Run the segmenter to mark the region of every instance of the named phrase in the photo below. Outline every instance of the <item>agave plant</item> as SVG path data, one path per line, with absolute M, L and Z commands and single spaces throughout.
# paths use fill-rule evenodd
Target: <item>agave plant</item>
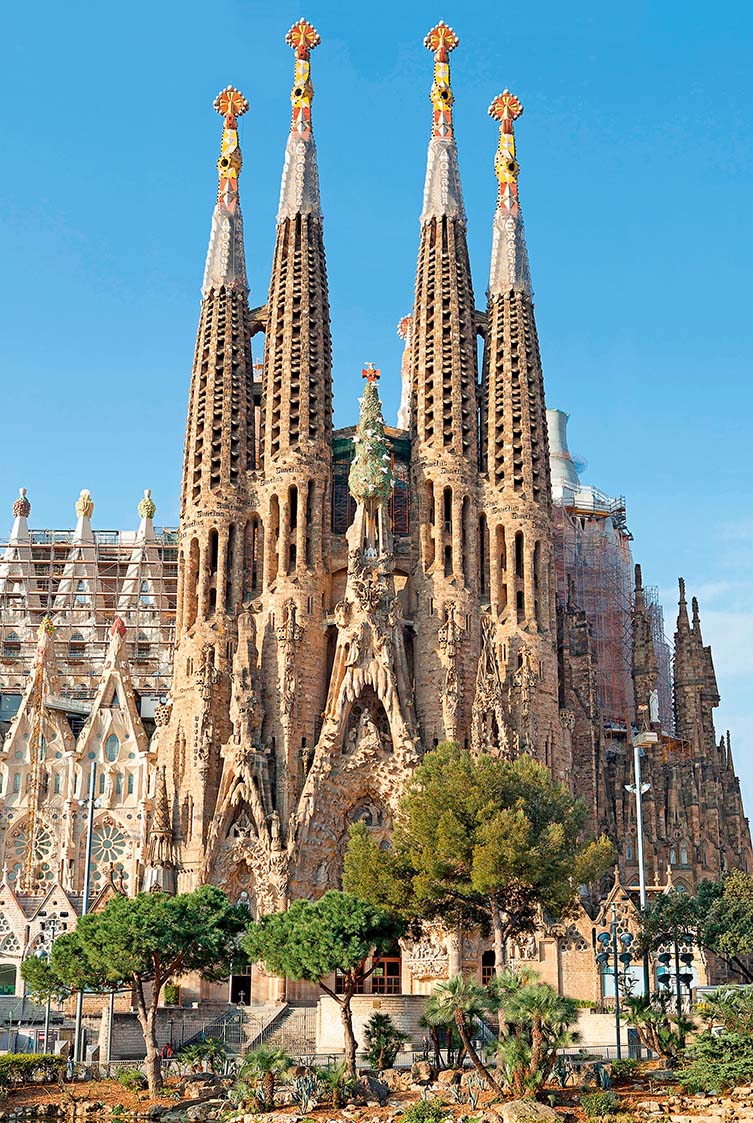
M 318 1079 L 315 1072 L 305 1072 L 298 1076 L 291 1077 L 289 1083 L 291 1098 L 298 1106 L 302 1114 L 306 1115 L 316 1104 L 317 1100 Z

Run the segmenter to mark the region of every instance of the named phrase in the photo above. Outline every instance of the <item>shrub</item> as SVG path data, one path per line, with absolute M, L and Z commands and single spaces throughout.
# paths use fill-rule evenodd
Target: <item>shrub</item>
M 6 1088 L 12 1085 L 21 1085 L 35 1083 L 42 1083 L 61 1078 L 66 1069 L 66 1059 L 55 1055 L 45 1054 L 2 1054 L 0 1058 L 0 1087 Z
M 316 1073 L 322 1100 L 327 1100 L 332 1107 L 340 1107 L 345 1105 L 352 1096 L 358 1082 L 357 1078 L 348 1074 L 345 1062 L 337 1062 L 326 1068 L 319 1068 Z
M 445 1112 L 441 1103 L 437 1100 L 428 1101 L 423 1099 L 411 1105 L 399 1118 L 402 1123 L 438 1123 L 445 1118 Z
M 368 1061 L 371 1066 L 379 1071 L 392 1067 L 402 1045 L 409 1040 L 408 1036 L 397 1028 L 389 1015 L 376 1012 L 371 1015 L 366 1025 L 364 1031 L 365 1052 Z
M 130 1067 L 120 1069 L 116 1075 L 116 1081 L 127 1090 L 133 1092 L 140 1091 L 147 1087 L 147 1081 L 145 1075 L 137 1068 Z
M 171 983 L 166 983 L 163 992 L 164 1005 L 178 1005 L 180 997 L 180 988 L 177 984 Z
M 618 1083 L 628 1079 L 634 1075 L 640 1062 L 634 1058 L 623 1058 L 617 1059 L 611 1062 L 611 1074 L 614 1081 Z
M 685 1091 L 690 1093 L 707 1092 L 719 1092 L 753 1081 L 753 1037 L 747 1034 L 724 1032 L 718 1036 L 706 1031 L 697 1037 L 687 1054 L 687 1062 L 678 1074 L 678 1080 Z
M 585 1115 L 589 1119 L 596 1119 L 614 1115 L 619 1109 L 619 1100 L 613 1092 L 606 1091 L 581 1096 L 580 1103 Z

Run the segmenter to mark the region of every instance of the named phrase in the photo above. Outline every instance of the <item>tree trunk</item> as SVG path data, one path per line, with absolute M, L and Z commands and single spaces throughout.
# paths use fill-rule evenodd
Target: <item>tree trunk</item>
M 156 1033 L 156 1019 L 159 991 L 156 985 L 153 989 L 152 997 L 148 1009 L 144 997 L 143 985 L 139 979 L 136 987 L 137 1007 L 137 1014 L 144 1040 L 146 1049 L 145 1067 L 150 1097 L 156 1097 L 161 1092 L 163 1085 L 161 1060 L 158 1047 Z
M 505 964 L 504 932 L 500 912 L 499 905 L 494 895 L 490 899 L 490 910 L 491 924 L 493 936 L 493 945 L 495 957 L 495 975 L 498 977 L 502 975 Z
M 435 1067 L 438 1071 L 444 1067 L 442 1059 L 438 1028 L 435 1026 L 430 1026 L 430 1035 L 433 1047 L 435 1062 Z
M 468 1035 L 462 1011 L 457 1010 L 455 1014 L 455 1023 L 460 1037 L 466 1052 L 471 1059 L 477 1071 L 488 1083 L 498 1095 L 502 1095 L 502 1089 L 487 1067 L 483 1063 L 477 1053 Z
M 534 1017 L 531 1028 L 531 1056 L 529 1073 L 530 1081 L 529 1095 L 533 1096 L 536 1083 L 536 1079 L 543 1066 L 544 1058 L 544 1038 L 542 1026 L 542 1022 L 540 1017 Z
M 345 1058 L 346 1070 L 349 1076 L 356 1077 L 356 1058 L 357 1042 L 353 1032 L 351 1004 L 351 994 L 347 994 L 340 1002 L 340 1015 L 343 1026 L 344 1034 Z
M 264 1097 L 267 1107 L 267 1111 L 273 1110 L 275 1105 L 275 1074 L 272 1072 L 265 1072 L 263 1081 L 264 1093 Z

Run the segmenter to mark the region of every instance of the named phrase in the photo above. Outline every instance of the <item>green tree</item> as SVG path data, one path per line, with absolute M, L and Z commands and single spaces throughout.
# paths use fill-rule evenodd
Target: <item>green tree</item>
M 258 1107 L 268 1110 L 274 1110 L 276 1087 L 278 1080 L 285 1076 L 292 1066 L 292 1058 L 281 1048 L 263 1044 L 245 1055 L 239 1073 L 239 1079 L 248 1083 L 253 1090 Z
M 502 971 L 506 940 L 534 930 L 542 912 L 560 917 L 572 906 L 580 885 L 598 879 L 614 862 L 614 847 L 605 837 L 589 842 L 580 841 L 586 818 L 586 806 L 563 785 L 553 781 L 549 770 L 525 754 L 511 762 L 484 755 L 477 757 L 447 742 L 425 756 L 400 804 L 394 835 L 394 853 L 382 851 L 360 828 L 352 830 L 345 862 L 344 886 L 376 904 L 401 911 L 406 917 L 439 918 L 446 926 L 473 923 L 492 929 L 497 972 Z
M 499 1011 L 500 1033 L 498 1044 L 498 1058 L 512 1093 L 517 1096 L 533 1096 L 550 1074 L 556 1062 L 558 1050 L 570 1044 L 575 1038 L 570 1028 L 577 1020 L 577 1001 L 560 995 L 549 985 L 540 981 L 535 972 L 525 968 L 514 972 L 507 970 L 493 980 L 489 988 L 494 1006 Z
M 493 1009 L 494 1004 L 489 991 L 470 978 L 461 974 L 439 984 L 431 995 L 431 1016 L 442 1024 L 455 1026 L 465 1051 L 470 1058 L 480 1076 L 484 1078 L 499 1095 L 502 1090 L 498 1083 L 478 1054 L 472 1042 L 474 1024 Z
M 344 1033 L 346 1066 L 349 1075 L 356 1075 L 356 1043 L 352 1023 L 352 998 L 372 969 L 366 966 L 369 956 L 384 954 L 404 932 L 404 925 L 391 914 L 348 893 L 330 890 L 315 902 L 296 900 L 285 912 L 270 914 L 251 924 L 242 942 L 244 949 L 252 961 L 262 961 L 269 973 L 293 980 L 305 980 L 316 984 L 338 1004 Z M 335 989 L 323 980 L 338 972 L 340 985 Z
M 74 930 L 59 937 L 53 945 L 50 967 L 57 979 L 71 990 L 110 991 L 132 987 L 136 996 L 137 1014 L 146 1047 L 146 1071 L 150 1093 L 155 1096 L 162 1087 L 162 1071 L 156 1035 L 156 1015 L 164 985 L 172 979 L 197 971 L 205 978 L 218 979 L 227 976 L 230 963 L 248 919 L 247 911 L 231 904 L 221 889 L 211 886 L 203 886 L 191 893 L 174 896 L 158 893 L 140 894 L 133 898 L 118 896 L 112 899 L 102 911 L 82 917 Z
M 32 1000 L 43 1005 L 50 1001 L 61 1001 L 69 995 L 69 989 L 58 977 L 52 969 L 47 956 L 41 957 L 31 956 L 23 961 L 21 965 L 21 974 L 24 981 L 26 992 Z
M 389 1015 L 375 1011 L 369 1019 L 364 1028 L 364 1040 L 366 1055 L 370 1064 L 379 1071 L 392 1067 L 397 1056 L 403 1044 L 409 1040 L 409 1036 L 397 1028 Z

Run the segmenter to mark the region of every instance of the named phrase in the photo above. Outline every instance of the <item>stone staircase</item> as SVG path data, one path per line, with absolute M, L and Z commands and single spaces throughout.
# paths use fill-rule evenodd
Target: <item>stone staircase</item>
M 316 1051 L 316 1007 L 296 1007 L 285 1004 L 271 1009 L 267 1018 L 263 1015 L 250 1018 L 244 1028 L 244 1052 L 250 1051 L 262 1044 L 284 1049 L 288 1053 L 295 1057 L 306 1055 L 313 1055 Z

